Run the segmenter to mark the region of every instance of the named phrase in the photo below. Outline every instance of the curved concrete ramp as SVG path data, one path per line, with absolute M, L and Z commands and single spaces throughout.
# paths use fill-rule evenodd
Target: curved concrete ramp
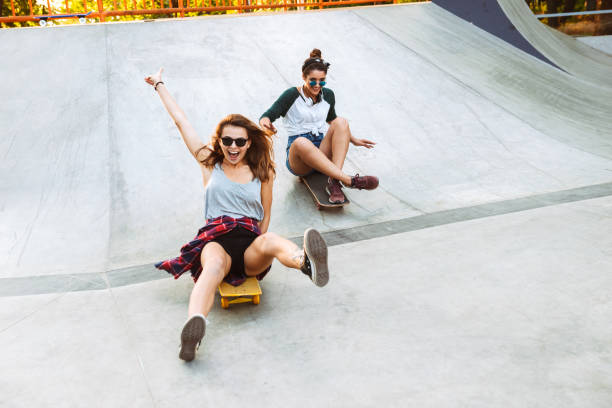
M 349 191 L 353 203 L 342 212 L 319 213 L 304 190 L 283 166 L 286 135 L 281 128 L 275 150 L 279 162 L 271 229 L 285 236 L 299 237 L 307 226 L 334 231 L 609 181 L 612 151 L 609 92 L 581 82 L 518 51 L 506 43 L 429 3 L 315 13 L 124 24 L 2 31 L 1 53 L 15 56 L 11 80 L 5 89 L 17 98 L 0 100 L 7 135 L 2 145 L 3 202 L 6 219 L 2 241 L 2 272 L 7 277 L 110 271 L 150 263 L 177 253 L 177 244 L 191 238 L 201 220 L 202 190 L 197 170 L 155 94 L 141 80 L 146 73 L 164 65 L 169 86 L 202 136 L 209 134 L 219 119 L 228 112 L 242 112 L 255 120 L 284 89 L 300 82 L 299 66 L 308 50 L 317 45 L 332 63 L 329 86 L 337 92 L 338 113 L 350 119 L 354 134 L 379 142 L 374 150 L 350 148 L 346 171 L 378 174 L 382 186 L 375 192 Z M 66 60 L 62 55 L 78 47 L 81 40 L 92 46 Z M 283 33 L 291 32 L 304 43 L 299 47 Z M 312 23 L 323 27 L 314 33 L 307 29 Z M 43 72 L 32 60 L 45 61 Z
M 0 55 L 11 55 L 0 67 L 4 80 L 0 89 L 0 336 L 0 407 L 75 407 L 85 403 L 98 407 L 160 407 L 206 406 L 407 407 L 571 407 L 608 408 L 612 399 L 612 307 L 609 300 L 612 280 L 612 150 L 609 91 L 552 67 L 431 3 L 312 12 L 81 26 L 0 30 Z M 222 310 L 216 301 L 198 358 L 189 365 L 177 359 L 177 345 L 193 283 L 187 276 L 175 281 L 152 267 L 153 262 L 175 255 L 203 222 L 203 190 L 198 169 L 156 95 L 142 77 L 164 65 L 166 83 L 202 137 L 212 132 L 220 118 L 233 111 L 256 119 L 285 88 L 299 84 L 301 63 L 314 46 L 332 63 L 328 80 L 337 97 L 337 113 L 348 118 L 354 135 L 377 141 L 373 151 L 350 147 L 346 170 L 379 175 L 381 187 L 373 192 L 349 191 L 352 203 L 342 212 L 318 212 L 306 190 L 284 167 L 286 134 L 280 124 L 275 151 L 278 167 L 270 229 L 298 241 L 306 226 L 320 228 L 330 245 L 330 284 L 318 289 L 303 275 L 276 262 L 262 284 L 262 303 Z
M 612 157 L 612 122 L 608 119 L 612 106 L 609 90 L 599 85 L 584 81 L 531 57 L 505 41 L 482 30 L 433 4 L 424 4 L 417 7 L 399 7 L 390 12 L 385 8 L 365 9 L 355 12 L 399 43 L 407 50 L 421 56 L 441 71 L 513 115 L 549 137 L 560 141 L 577 149 L 587 151 L 597 156 Z
M 612 56 L 595 49 L 541 23 L 532 13 L 524 0 L 433 0 L 434 3 L 460 17 L 495 35 L 522 50 L 544 61 L 548 62 L 585 81 L 612 89 Z
M 528 39 L 522 34 L 508 17 L 500 5 L 497 0 L 432 0 L 433 3 L 488 32 L 498 37 L 533 56 L 553 65 L 556 65 L 532 45 Z
M 612 88 L 612 55 L 602 52 L 545 25 L 538 21 L 524 1 L 518 0 L 497 0 L 510 20 L 535 48 L 561 68 L 581 79 L 597 85 Z

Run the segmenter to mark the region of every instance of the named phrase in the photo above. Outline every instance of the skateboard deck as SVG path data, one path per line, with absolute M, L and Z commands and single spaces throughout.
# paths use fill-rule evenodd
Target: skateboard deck
M 326 208 L 339 208 L 351 203 L 345 193 L 346 200 L 342 203 L 329 203 L 329 195 L 326 190 L 328 176 L 319 172 L 315 172 L 305 177 L 299 177 L 299 180 L 304 183 L 304 184 L 312 195 L 319 210 Z
M 230 304 L 250 302 L 256 305 L 260 303 L 260 297 L 262 291 L 258 281 L 255 277 L 249 277 L 245 282 L 238 286 L 233 286 L 223 281 L 218 287 L 219 292 L 221 299 L 221 306 L 225 309 L 229 308 Z
M 63 14 L 50 14 L 39 16 L 34 16 L 35 19 L 38 19 L 41 26 L 45 26 L 47 24 L 47 20 L 57 19 L 70 18 L 78 18 L 81 24 L 86 24 L 86 17 L 90 15 L 93 11 L 85 13 Z

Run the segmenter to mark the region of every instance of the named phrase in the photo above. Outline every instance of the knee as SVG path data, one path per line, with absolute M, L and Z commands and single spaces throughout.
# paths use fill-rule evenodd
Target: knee
M 349 125 L 348 120 L 342 117 L 338 117 L 332 121 L 331 126 L 335 128 L 336 130 L 347 131 L 349 130 Z
M 223 280 L 226 274 L 225 271 L 225 265 L 220 262 L 208 262 L 203 268 L 198 283 L 200 280 L 206 283 L 217 285 Z
M 226 258 L 218 254 L 212 253 L 207 253 L 206 254 L 204 250 L 201 255 L 201 261 L 203 272 L 212 276 L 224 275 L 224 271 L 226 267 Z
M 292 148 L 294 145 L 298 152 L 302 152 L 307 151 L 313 146 L 314 146 L 311 141 L 304 137 L 298 137 L 292 144 Z
M 277 242 L 278 242 L 279 237 L 280 236 L 272 232 L 267 232 L 259 236 L 260 241 L 261 239 L 261 246 L 264 252 L 268 252 L 272 249 L 273 249 Z

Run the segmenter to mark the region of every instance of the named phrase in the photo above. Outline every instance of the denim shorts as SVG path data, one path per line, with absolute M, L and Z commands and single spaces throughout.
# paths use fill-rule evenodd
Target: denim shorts
M 296 139 L 300 137 L 304 137 L 311 141 L 318 149 L 325 135 L 322 132 L 317 135 L 313 135 L 312 133 L 303 133 L 305 134 L 294 135 L 288 137 L 288 142 L 286 150 L 286 167 L 293 175 L 298 176 L 305 176 L 315 171 L 313 170 L 306 174 L 299 175 L 293 172 L 290 166 L 289 159 L 289 152 L 291 145 Z

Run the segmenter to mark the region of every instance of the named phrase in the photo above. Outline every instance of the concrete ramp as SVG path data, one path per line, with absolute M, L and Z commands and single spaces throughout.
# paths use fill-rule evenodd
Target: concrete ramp
M 0 30 L 0 74 L 0 294 L 0 407 L 74 407 L 93 400 L 95 407 L 263 407 L 570 407 L 609 408 L 612 397 L 612 305 L 609 298 L 612 285 L 612 102 L 609 89 L 553 67 L 434 4 L 428 3 L 327 10 L 319 12 L 247 15 L 147 22 Z M 261 304 L 221 309 L 216 299 L 197 359 L 188 365 L 177 358 L 179 338 L 193 284 L 187 276 L 175 281 L 151 264 L 175 255 L 203 223 L 204 192 L 199 169 L 153 89 L 144 83 L 144 76 L 164 66 L 164 82 L 203 139 L 225 114 L 238 111 L 255 120 L 286 88 L 301 84 L 301 63 L 315 46 L 332 65 L 326 80 L 336 96 L 338 114 L 348 118 L 354 135 L 378 142 L 373 150 L 350 147 L 345 170 L 380 176 L 380 187 L 372 192 L 348 190 L 351 202 L 343 211 L 318 212 L 308 192 L 284 166 L 287 135 L 280 123 L 274 149 L 277 168 L 270 230 L 298 241 L 307 226 L 321 230 L 329 244 L 330 284 L 316 288 L 304 275 L 275 262 L 263 283 Z
M 500 5 L 497 0 L 433 0 L 433 3 L 442 8 L 494 35 L 535 57 L 553 65 L 556 65 L 532 45 L 528 39 L 522 34 L 508 17 Z
M 535 48 L 561 68 L 583 80 L 601 86 L 612 88 L 612 56 L 591 47 L 569 36 L 547 26 L 538 21 L 524 1 L 518 0 L 497 0 L 510 20 Z
M 353 203 L 342 212 L 321 213 L 313 206 L 309 196 L 284 167 L 286 135 L 281 125 L 275 148 L 279 171 L 273 207 L 272 231 L 298 238 L 307 226 L 334 231 L 457 208 L 608 181 L 612 150 L 609 94 L 527 56 L 506 43 L 432 4 L 424 4 L 298 14 L 234 17 L 1 31 L 1 54 L 13 55 L 12 80 L 4 89 L 16 98 L 2 98 L 2 122 L 9 137 L 2 140 L 2 207 L 8 221 L 3 223 L 1 266 L 4 276 L 103 272 L 147 264 L 176 253 L 179 243 L 190 239 L 201 222 L 202 186 L 197 170 L 155 93 L 143 83 L 144 75 L 164 65 L 168 86 L 204 138 L 223 115 L 239 111 L 256 120 L 285 88 L 299 84 L 301 63 L 311 48 L 319 46 L 332 65 L 328 85 L 336 91 L 339 114 L 349 118 L 354 134 L 379 142 L 374 150 L 350 148 L 346 171 L 379 175 L 382 185 L 376 192 L 348 191 Z M 76 54 L 81 40 L 91 46 Z M 313 32 L 305 27 L 315 24 L 322 28 Z
M 612 56 L 591 47 L 543 24 L 534 16 L 524 0 L 433 0 L 434 3 L 460 17 L 512 44 L 518 48 L 575 76 L 585 81 L 609 88 L 612 88 Z
M 612 157 L 612 124 L 608 118 L 612 107 L 609 90 L 599 85 L 584 81 L 531 57 L 505 41 L 482 30 L 434 4 L 425 4 L 418 7 L 398 7 L 391 13 L 384 7 L 365 9 L 356 12 L 395 40 L 408 50 L 424 58 L 438 69 L 520 119 L 550 137 L 577 148 L 601 156 Z

